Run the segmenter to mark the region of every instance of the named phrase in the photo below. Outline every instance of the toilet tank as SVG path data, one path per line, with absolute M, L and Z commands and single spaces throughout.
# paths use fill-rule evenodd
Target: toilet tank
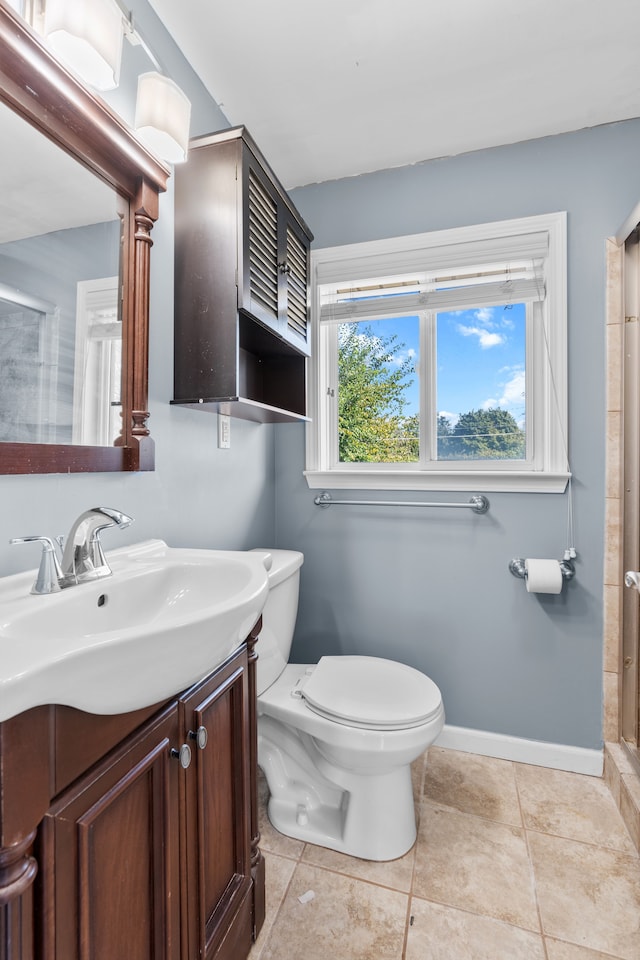
M 298 604 L 300 568 L 304 559 L 303 554 L 297 551 L 266 548 L 260 551 L 271 556 L 271 565 L 266 564 L 268 571 L 269 591 L 262 615 L 263 625 L 256 649 L 258 654 L 257 669 L 257 692 L 258 696 L 274 683 L 287 665 L 295 628 Z

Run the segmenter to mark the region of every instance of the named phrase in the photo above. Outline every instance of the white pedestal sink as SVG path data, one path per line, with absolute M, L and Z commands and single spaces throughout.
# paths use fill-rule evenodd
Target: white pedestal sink
M 60 593 L 44 596 L 30 595 L 34 571 L 0 579 L 0 722 L 39 704 L 58 703 L 99 714 L 123 713 L 156 703 L 191 685 L 220 664 L 247 637 L 266 601 L 268 586 L 265 564 L 269 554 L 169 547 L 162 540 L 151 540 L 107 553 L 113 576 L 64 589 Z

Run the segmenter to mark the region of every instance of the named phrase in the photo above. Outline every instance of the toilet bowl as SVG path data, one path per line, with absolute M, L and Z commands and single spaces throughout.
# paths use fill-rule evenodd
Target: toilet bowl
M 365 859 L 386 861 L 403 855 L 415 843 L 416 827 L 410 764 L 436 739 L 445 721 L 440 691 L 430 678 L 409 666 L 382 658 L 361 656 L 328 656 L 313 665 L 287 663 L 296 620 L 300 569 L 304 556 L 297 551 L 264 550 L 269 570 L 269 592 L 263 613 L 263 627 L 257 647 L 258 721 L 258 762 L 265 775 L 270 793 L 268 813 L 272 825 L 282 834 Z

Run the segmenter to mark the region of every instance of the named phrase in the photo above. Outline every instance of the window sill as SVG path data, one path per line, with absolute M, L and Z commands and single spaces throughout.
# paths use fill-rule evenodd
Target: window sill
M 534 493 L 563 493 L 571 474 L 567 472 L 529 472 L 480 470 L 476 471 L 442 471 L 418 474 L 398 471 L 324 471 L 308 470 L 303 473 L 310 489 L 323 489 L 435 491 L 464 491 Z

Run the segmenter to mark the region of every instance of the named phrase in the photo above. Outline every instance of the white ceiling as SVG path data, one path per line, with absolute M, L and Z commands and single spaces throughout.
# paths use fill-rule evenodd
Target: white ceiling
M 0 103 L 0 138 L 3 145 L 0 155 L 0 244 L 43 234 L 53 231 L 117 219 L 116 195 L 114 191 L 5 104 Z
M 150 0 L 151 4 L 231 123 L 246 125 L 286 188 L 579 129 L 640 116 L 640 0 L 322 0 L 318 4 L 302 0 L 207 0 Z

